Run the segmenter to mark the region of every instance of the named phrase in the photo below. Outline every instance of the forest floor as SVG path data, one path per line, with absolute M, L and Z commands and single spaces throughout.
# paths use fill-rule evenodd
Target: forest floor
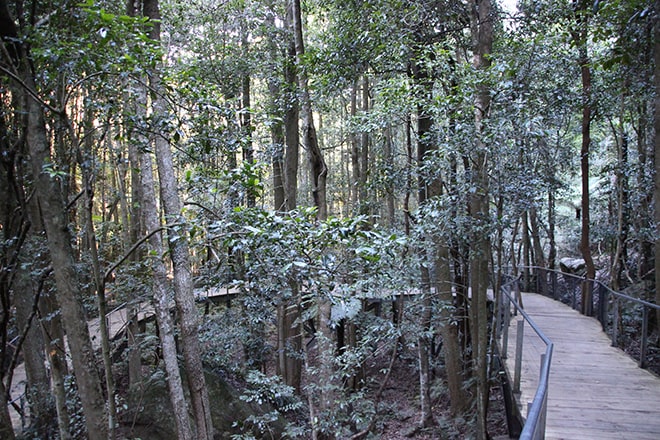
M 432 385 L 433 414 L 435 426 L 425 429 L 418 429 L 420 413 L 419 406 L 419 378 L 417 368 L 417 359 L 414 353 L 404 353 L 397 356 L 389 379 L 383 391 L 379 407 L 379 422 L 372 438 L 388 440 L 403 440 L 407 439 L 428 440 L 434 439 L 449 440 L 470 439 L 473 428 L 475 414 L 471 412 L 461 417 L 451 417 L 449 397 L 444 379 L 440 370 Z M 500 386 L 493 386 L 491 390 L 488 429 L 490 437 L 507 436 L 506 416 Z M 385 356 L 381 359 L 375 358 L 368 364 L 369 374 L 377 375 L 379 370 L 390 361 Z M 374 393 L 380 384 L 378 382 L 369 393 Z

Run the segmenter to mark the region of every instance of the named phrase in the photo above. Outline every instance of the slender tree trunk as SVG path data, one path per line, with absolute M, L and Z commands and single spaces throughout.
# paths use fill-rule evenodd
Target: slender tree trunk
M 529 215 L 527 210 L 522 215 L 521 229 L 522 240 L 521 247 L 522 251 L 523 273 L 522 278 L 524 287 L 526 291 L 530 290 L 531 283 L 530 279 L 531 253 L 531 244 L 529 222 Z
M 324 221 L 327 217 L 326 182 L 328 170 L 320 148 L 314 123 L 306 69 L 303 62 L 305 52 L 303 39 L 302 18 L 300 0 L 293 0 L 293 21 L 296 56 L 296 64 L 298 68 L 298 78 L 300 93 L 301 111 L 303 142 L 309 153 L 309 158 L 311 174 L 310 178 L 314 203 L 318 210 L 318 218 Z
M 28 99 L 28 122 L 27 141 L 32 161 L 33 173 L 44 225 L 48 239 L 48 245 L 52 263 L 63 320 L 70 347 L 74 347 L 71 351 L 73 367 L 84 412 L 89 439 L 107 439 L 107 428 L 105 422 L 105 402 L 96 368 L 97 362 L 92 346 L 85 316 L 81 302 L 82 295 L 81 284 L 76 273 L 70 234 L 67 227 L 68 217 L 57 180 L 44 172 L 44 164 L 50 164 L 50 144 L 47 135 L 42 105 L 33 99 Z M 30 87 L 34 89 L 34 82 L 29 74 L 25 74 L 23 80 Z
M 548 296 L 548 293 L 546 263 L 543 248 L 540 237 L 540 230 L 536 207 L 531 207 L 529 210 L 529 221 L 531 229 L 532 244 L 533 244 L 535 260 L 534 261 L 536 275 L 536 279 L 538 287 L 538 293 L 544 296 Z
M 213 431 L 208 393 L 202 364 L 201 349 L 198 337 L 199 327 L 199 316 L 194 300 L 191 267 L 189 257 L 190 252 L 185 229 L 179 233 L 171 228 L 168 232 L 168 241 L 173 270 L 173 280 L 176 306 L 179 313 L 180 336 L 186 373 L 197 431 L 196 436 L 197 440 L 213 439 Z M 182 214 L 182 207 L 178 192 L 172 152 L 165 133 L 156 133 L 154 140 L 160 187 L 160 197 L 167 222 L 178 224 L 177 228 L 184 228 L 185 220 Z M 167 104 L 162 94 L 164 90 L 161 84 L 160 72 L 156 71 L 152 74 L 151 79 L 153 116 L 156 121 L 168 119 Z M 158 0 L 147 0 L 144 4 L 145 15 L 154 21 L 149 36 L 155 41 L 160 41 L 160 16 Z M 158 123 L 156 127 L 163 127 L 167 125 Z
M 581 312 L 586 315 L 591 315 L 593 311 L 592 293 L 593 281 L 595 277 L 595 267 L 591 251 L 590 234 L 590 178 L 590 170 L 589 159 L 591 143 L 590 133 L 592 113 L 591 101 L 592 97 L 591 89 L 592 85 L 590 61 L 588 53 L 588 37 L 589 27 L 588 16 L 591 5 L 585 0 L 574 1 L 575 11 L 576 27 L 571 30 L 573 41 L 578 49 L 578 62 L 581 73 L 581 91 L 582 107 L 580 164 L 581 174 L 581 229 L 580 250 L 585 261 L 586 273 L 586 280 L 582 283 Z
M 174 324 L 170 313 L 171 303 L 170 287 L 167 277 L 167 270 L 163 261 L 165 250 L 161 233 L 154 233 L 148 240 L 150 253 L 152 252 L 157 256 L 151 258 L 153 274 L 153 300 L 155 311 L 170 397 L 178 440 L 191 440 L 195 438 L 192 431 L 188 414 L 188 406 L 186 402 L 178 363 L 176 345 L 174 338 Z M 141 152 L 140 165 L 141 172 L 142 214 L 144 218 L 144 224 L 147 231 L 156 231 L 161 227 L 158 212 L 153 174 L 153 165 L 149 152 Z
M 555 230 L 556 218 L 555 201 L 554 190 L 552 187 L 548 192 L 548 237 L 549 243 L 548 264 L 548 268 L 552 270 L 556 268 L 557 246 L 556 248 Z M 551 290 L 553 298 L 557 299 L 557 273 L 551 270 L 550 275 L 550 280 Z
M 65 385 L 65 379 L 68 373 L 64 348 L 64 332 L 58 305 L 53 291 L 41 296 L 39 307 L 40 319 L 42 331 L 46 345 L 46 350 L 50 369 L 53 394 L 55 401 L 59 434 L 61 440 L 68 440 L 72 437 L 69 432 L 70 420 L 66 405 L 67 399 Z
M 360 140 L 360 170 L 358 183 L 359 182 L 360 213 L 364 215 L 370 214 L 370 207 L 367 184 L 369 165 L 369 134 L 365 128 L 362 132 Z M 362 107 L 361 109 L 363 114 L 367 115 L 370 107 L 369 90 L 369 79 L 366 73 L 363 77 L 361 103 Z
M 395 189 L 391 180 L 388 180 L 386 184 L 385 194 L 386 202 L 386 213 L 385 217 L 387 220 L 387 224 L 390 228 L 394 229 L 396 225 L 395 222 Z M 392 169 L 395 167 L 393 150 L 393 141 L 392 128 L 389 124 L 383 131 L 384 142 L 383 153 L 386 167 Z
M 252 143 L 252 130 L 253 132 L 251 113 L 251 79 L 249 73 L 244 72 L 241 79 L 241 106 L 240 121 L 243 140 L 243 161 L 250 165 L 255 165 L 253 141 Z M 244 55 L 247 60 L 249 49 L 248 32 L 246 28 L 246 23 L 241 23 L 241 47 Z M 255 193 L 254 188 L 247 188 L 246 201 L 247 208 L 254 207 L 256 202 Z
M 298 173 L 299 155 L 299 111 L 298 88 L 298 75 L 296 67 L 296 51 L 295 38 L 291 38 L 288 45 L 287 52 L 287 59 L 285 63 L 285 87 L 287 94 L 285 101 L 287 105 L 285 115 L 285 171 L 284 176 L 285 180 L 286 210 L 291 211 L 297 208 Z M 294 14 L 292 2 L 288 0 L 285 21 L 285 28 L 294 33 Z
M 358 136 L 355 129 L 352 129 L 350 134 L 351 152 L 350 151 L 351 161 L 352 179 L 350 179 L 351 185 L 352 202 L 354 203 L 355 212 L 358 212 L 360 201 L 360 184 L 361 180 L 360 157 L 360 146 L 358 140 Z M 357 104 L 358 82 L 357 80 L 353 82 L 350 93 L 350 117 L 352 121 L 355 121 L 357 116 Z
M 417 249 L 422 263 L 420 267 L 422 300 L 422 309 L 420 323 L 421 331 L 418 340 L 418 353 L 420 392 L 420 428 L 427 428 L 434 424 L 430 394 L 430 352 L 431 338 L 429 334 L 431 330 L 432 310 L 431 283 L 426 244 L 427 238 L 423 236 Z M 417 106 L 417 160 L 419 172 L 418 185 L 418 200 L 419 208 L 423 207 L 429 197 L 433 196 L 432 189 L 437 183 L 426 173 L 422 172 L 428 152 L 433 149 L 429 139 L 433 122 L 431 116 L 427 113 L 422 105 Z M 424 68 L 417 61 L 413 61 L 412 70 L 414 81 L 423 91 L 422 101 L 430 101 L 432 92 L 432 82 Z
M 472 250 L 470 260 L 470 285 L 472 292 L 470 311 L 473 358 L 476 382 L 476 440 L 487 440 L 486 420 L 487 416 L 489 383 L 488 376 L 488 315 L 487 304 L 489 245 L 488 225 L 489 221 L 489 184 L 488 180 L 486 147 L 482 137 L 483 125 L 489 114 L 490 100 L 490 89 L 485 83 L 477 87 L 475 98 L 475 125 L 477 136 L 471 171 L 472 185 L 476 189 L 469 199 L 470 215 L 478 226 L 472 237 Z M 474 50 L 474 67 L 478 70 L 487 70 L 490 66 L 490 56 L 493 39 L 493 20 L 491 0 L 474 0 L 472 7 L 471 27 Z
M 294 37 L 296 53 L 296 64 L 298 68 L 298 79 L 300 91 L 303 143 L 308 150 L 311 175 L 312 194 L 318 220 L 323 221 L 327 219 L 326 182 L 328 170 L 319 145 L 314 123 L 306 69 L 303 61 L 305 53 L 303 35 L 301 4 L 300 0 L 292 0 Z M 319 407 L 323 416 L 328 417 L 334 405 L 336 390 L 340 387 L 335 382 L 333 362 L 335 345 L 333 331 L 331 327 L 331 303 L 323 294 L 317 294 L 317 307 L 319 322 L 319 328 L 316 336 L 320 363 L 317 381 L 320 386 Z M 321 432 L 317 427 L 313 426 L 313 436 L 318 438 L 331 439 L 335 437 L 333 432 Z M 314 399 L 310 398 L 310 410 L 313 411 Z
M 135 131 L 129 121 L 124 124 L 126 128 L 128 167 L 131 173 L 127 172 L 124 161 L 119 161 L 118 168 L 120 176 L 118 180 L 120 187 L 120 193 L 123 216 L 122 223 L 126 226 L 121 230 L 125 231 L 123 247 L 124 251 L 139 240 L 143 229 L 141 208 L 138 201 L 142 200 L 140 173 L 140 156 L 138 152 L 138 145 L 146 145 L 146 138 Z M 136 298 L 130 298 L 127 313 L 128 322 L 127 329 L 128 364 L 129 386 L 134 389 L 142 389 L 142 368 L 140 342 L 140 328 L 136 303 Z M 131 102 L 130 94 L 126 93 L 127 108 L 124 110 L 129 114 L 146 114 L 146 90 L 139 88 L 137 102 Z M 134 0 L 126 0 L 126 12 L 131 18 L 142 14 L 141 6 Z M 129 258 L 134 263 L 140 261 L 144 254 L 136 250 Z M 130 206 L 127 200 L 129 188 L 126 184 L 126 176 L 130 176 Z
M 9 411 L 9 403 L 7 399 L 7 391 L 5 386 L 4 381 L 0 380 L 0 434 L 1 438 L 9 440 L 13 440 L 16 438 L 12 424 L 12 422 Z
M 284 116 L 284 155 L 282 175 L 283 179 L 283 205 L 282 209 L 290 212 L 296 209 L 297 205 L 299 146 L 299 113 L 297 93 L 298 87 L 295 65 L 296 55 L 295 41 L 292 37 L 288 43 L 286 58 L 284 65 L 284 94 L 286 105 Z M 291 290 L 291 299 L 283 301 L 277 308 L 277 372 L 283 379 L 285 383 L 300 392 L 303 366 L 300 354 L 303 349 L 302 327 L 300 323 L 300 299 L 299 288 L 294 276 L 290 273 L 289 280 L 289 286 Z M 293 33 L 293 6 L 291 2 L 287 2 L 285 22 L 285 28 Z
M 117 180 L 119 188 L 118 192 L 122 229 L 122 253 L 126 253 L 130 249 L 131 245 L 137 242 L 139 223 L 134 220 L 137 214 L 129 206 L 127 192 L 128 172 L 123 160 L 119 160 L 117 166 Z M 142 387 L 141 358 L 141 352 L 138 340 L 139 329 L 137 313 L 137 309 L 133 303 L 134 299 L 130 299 L 127 308 L 127 317 L 128 321 L 126 333 L 127 341 L 129 387 L 134 389 Z M 133 153 L 129 153 L 129 160 L 130 168 L 135 169 L 139 168 L 139 162 L 132 156 L 136 156 L 137 152 Z M 139 186 L 137 181 L 131 177 L 130 181 L 131 187 Z M 128 259 L 132 262 L 136 262 L 136 256 L 132 255 Z M 139 195 L 131 200 L 139 200 Z M 135 149 L 133 145 L 128 147 Z
M 83 220 L 87 238 L 86 243 L 90 253 L 94 291 L 96 297 L 99 314 L 99 333 L 104 372 L 108 406 L 108 431 L 109 439 L 114 439 L 118 420 L 115 395 L 115 388 L 112 365 L 109 336 L 106 317 L 107 313 L 107 304 L 105 292 L 105 280 L 101 270 L 93 218 L 94 203 L 93 198 L 93 182 L 94 178 L 89 167 L 94 161 L 91 157 L 92 142 L 91 121 L 86 121 L 86 143 L 85 148 L 89 156 L 83 157 L 80 144 L 76 136 L 75 131 L 70 121 L 64 115 L 62 124 L 68 128 L 74 148 L 77 153 L 81 172 L 85 206 L 82 213 Z
M 654 150 L 655 154 L 654 171 L 654 199 L 655 205 L 654 216 L 656 235 L 655 246 L 655 283 L 656 289 L 655 300 L 656 304 L 660 304 L 660 237 L 660 219 L 660 20 L 656 20 L 654 30 L 655 41 L 654 48 L 655 71 L 654 80 L 655 84 L 654 115 L 654 129 L 655 133 Z M 656 0 L 654 3 L 656 12 L 660 10 L 660 1 Z M 657 320 L 660 324 L 660 310 L 657 310 Z
M 93 350 L 82 304 L 82 286 L 75 270 L 74 251 L 71 245 L 72 240 L 68 228 L 68 218 L 66 209 L 58 179 L 47 172 L 48 165 L 52 164 L 50 140 L 47 131 L 44 110 L 41 102 L 31 95 L 26 101 L 27 124 L 25 138 L 30 156 L 35 191 L 48 241 L 48 246 L 53 269 L 58 298 L 71 351 L 71 357 L 79 393 L 81 399 L 89 440 L 107 439 L 107 428 L 105 424 L 105 403 L 96 366 L 97 362 Z M 29 55 L 25 46 L 19 46 L 16 27 L 10 16 L 5 0 L 0 0 L 0 35 L 4 39 L 11 39 L 11 50 L 16 53 L 17 71 L 25 87 L 36 93 L 37 89 L 29 61 Z
M 621 93 L 621 103 L 618 128 L 613 126 L 614 135 L 617 140 L 616 144 L 617 154 L 617 164 L 615 172 L 615 184 L 614 199 L 616 217 L 612 219 L 616 225 L 616 237 L 614 241 L 614 254 L 612 257 L 610 275 L 610 287 L 617 292 L 621 287 L 621 278 L 626 259 L 627 252 L 628 212 L 628 178 L 627 174 L 628 166 L 628 137 L 625 131 L 624 119 L 625 111 L 625 93 Z
M 22 346 L 25 370 L 27 379 L 26 392 L 29 406 L 30 420 L 30 427 L 39 438 L 50 438 L 56 434 L 51 430 L 52 422 L 56 417 L 55 405 L 50 392 L 50 380 L 45 365 L 45 346 L 39 323 L 38 312 L 38 299 L 41 294 L 41 286 L 33 281 L 31 276 L 26 270 L 19 268 L 14 279 L 14 291 L 21 294 L 14 295 L 16 311 L 16 322 L 19 329 L 29 328 Z
M 591 71 L 587 52 L 586 41 L 580 47 L 580 58 L 582 85 L 582 123 L 581 164 L 582 197 L 581 202 L 581 211 L 582 215 L 581 219 L 581 231 L 580 250 L 585 261 L 586 271 L 586 280 L 582 285 L 582 293 L 581 310 L 583 314 L 591 316 L 593 311 L 592 294 L 592 281 L 595 277 L 595 267 L 591 252 L 590 235 L 590 199 L 589 176 L 590 172 L 589 159 L 591 139 L 590 134 L 591 110 Z
M 268 82 L 269 98 L 269 105 L 272 119 L 270 127 L 271 143 L 272 154 L 271 157 L 273 181 L 273 197 L 274 209 L 279 212 L 286 211 L 286 197 L 284 171 L 285 170 L 284 155 L 284 148 L 285 140 L 283 123 L 280 120 L 280 113 L 278 107 L 278 101 L 282 99 L 282 94 L 278 80 L 274 78 L 269 78 Z M 271 52 L 275 52 L 276 48 L 271 48 Z

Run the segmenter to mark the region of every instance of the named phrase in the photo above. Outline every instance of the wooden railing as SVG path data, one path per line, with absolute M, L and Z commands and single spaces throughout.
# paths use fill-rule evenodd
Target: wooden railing
M 545 438 L 545 425 L 547 409 L 548 386 L 553 348 L 553 343 L 527 314 L 520 303 L 519 279 L 517 278 L 503 285 L 499 288 L 498 309 L 495 315 L 495 325 L 496 337 L 501 338 L 501 357 L 506 360 L 508 350 L 509 338 L 508 330 L 512 316 L 519 314 L 523 317 L 517 324 L 515 357 L 514 362 L 513 393 L 520 393 L 522 359 L 524 348 L 523 340 L 525 326 L 529 326 L 543 342 L 546 348 L 541 357 L 538 385 L 533 400 L 528 406 L 527 415 L 519 438 L 525 440 L 539 440 Z

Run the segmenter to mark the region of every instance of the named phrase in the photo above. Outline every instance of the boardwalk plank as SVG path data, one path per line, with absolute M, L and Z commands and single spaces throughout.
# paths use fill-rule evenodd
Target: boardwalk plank
M 612 347 L 609 339 L 595 319 L 586 317 L 559 302 L 534 294 L 523 293 L 523 302 L 526 311 L 541 329 L 555 343 L 551 369 L 546 430 L 546 439 L 553 440 L 611 440 L 660 440 L 660 378 L 645 370 L 638 368 L 637 363 L 618 348 Z M 521 393 L 517 396 L 522 415 L 527 413 L 527 403 L 532 401 L 538 382 L 540 367 L 540 355 L 545 352 L 545 346 L 527 324 L 524 330 L 524 348 Z M 509 329 L 509 341 L 506 365 L 512 379 L 515 359 L 516 320 L 521 317 L 515 317 Z

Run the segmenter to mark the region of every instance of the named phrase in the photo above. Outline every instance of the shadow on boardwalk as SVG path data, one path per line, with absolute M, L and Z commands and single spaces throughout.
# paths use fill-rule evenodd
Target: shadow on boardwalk
M 587 440 L 610 440 L 656 440 L 660 439 L 660 378 L 647 371 L 638 367 L 636 362 L 618 348 L 612 347 L 610 341 L 597 320 L 582 315 L 563 304 L 537 294 L 523 293 L 524 309 L 554 344 L 554 349 L 550 373 L 548 408 L 546 426 L 546 439 Z M 546 350 L 543 342 L 527 327 L 524 333 L 524 350 L 519 403 L 523 417 L 527 412 L 527 403 L 532 401 L 538 383 L 541 355 Z M 515 359 L 515 342 L 509 344 L 506 364 L 511 378 Z M 516 319 L 512 319 L 509 331 L 510 342 L 516 340 Z

